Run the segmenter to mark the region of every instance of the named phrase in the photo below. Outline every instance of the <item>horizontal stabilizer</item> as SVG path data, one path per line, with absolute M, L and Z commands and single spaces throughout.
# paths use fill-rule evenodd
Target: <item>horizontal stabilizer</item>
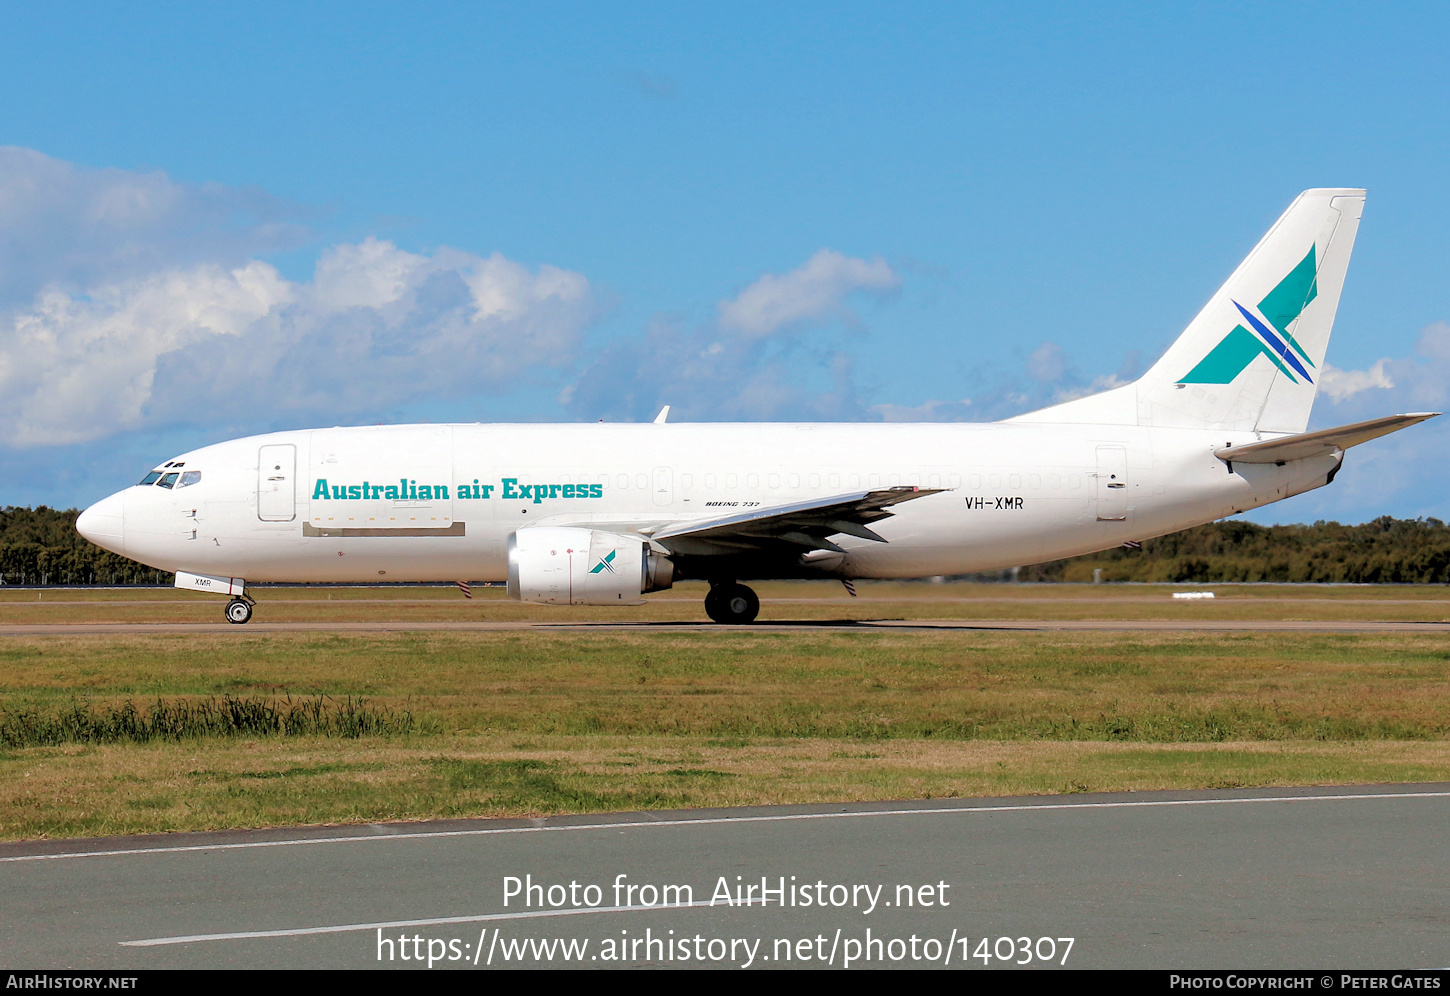
M 1223 461 L 1261 464 L 1280 463 L 1333 453 L 1399 430 L 1434 417 L 1440 413 L 1411 413 L 1384 417 L 1334 428 L 1292 435 L 1272 440 L 1240 446 L 1225 446 L 1215 450 L 1215 455 Z

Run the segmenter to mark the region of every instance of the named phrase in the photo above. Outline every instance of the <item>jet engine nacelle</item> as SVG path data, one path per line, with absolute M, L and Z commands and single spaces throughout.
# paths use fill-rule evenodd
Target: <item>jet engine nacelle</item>
M 642 593 L 671 587 L 674 567 L 666 556 L 654 552 L 640 537 L 578 527 L 541 526 L 518 529 L 508 540 L 508 595 L 515 600 L 548 604 L 626 605 L 643 603 Z

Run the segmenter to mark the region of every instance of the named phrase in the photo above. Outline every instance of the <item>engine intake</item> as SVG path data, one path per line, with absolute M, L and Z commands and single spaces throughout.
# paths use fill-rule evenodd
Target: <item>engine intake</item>
M 546 604 L 595 605 L 642 604 L 642 593 L 670 588 L 675 570 L 669 558 L 652 550 L 638 537 L 579 527 L 538 526 L 519 529 L 508 540 L 508 595 L 515 600 Z

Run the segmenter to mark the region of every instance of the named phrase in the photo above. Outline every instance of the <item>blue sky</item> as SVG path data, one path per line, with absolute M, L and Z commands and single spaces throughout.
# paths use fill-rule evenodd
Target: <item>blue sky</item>
M 1301 188 L 1366 185 L 1370 193 L 1328 360 L 1361 376 L 1316 404 L 1314 426 L 1450 404 L 1448 9 L 1441 5 L 613 4 L 207 4 L 11 6 L 0 47 L 0 389 L 0 503 L 87 504 L 185 447 L 251 432 L 337 422 L 644 419 L 669 402 L 678 419 L 999 418 L 1137 371 L 1155 359 Z M 1434 422 L 1353 452 L 1335 486 L 1260 511 L 1259 522 L 1445 514 L 1449 431 Z

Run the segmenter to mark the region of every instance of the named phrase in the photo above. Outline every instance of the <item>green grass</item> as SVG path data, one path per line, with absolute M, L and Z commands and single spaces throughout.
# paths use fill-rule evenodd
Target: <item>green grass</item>
M 408 712 L 376 707 L 362 699 L 335 700 L 321 695 L 301 700 L 232 697 L 168 701 L 160 699 L 140 707 L 130 701 L 94 709 L 78 702 L 56 708 L 24 708 L 0 713 L 0 746 L 14 748 L 79 743 L 137 743 L 205 737 L 322 736 L 350 738 L 404 734 L 428 728 Z
M 776 633 L 655 630 L 558 633 L 535 631 L 222 634 L 12 637 L 0 642 L 0 717 L 30 716 L 32 733 L 7 738 L 0 718 L 0 837 L 22 837 L 395 819 L 989 794 L 1450 779 L 1450 645 L 1439 635 L 789 631 Z M 174 716 L 213 717 L 229 701 L 269 719 L 249 725 L 204 720 L 179 735 Z M 285 719 L 290 702 L 332 704 L 312 727 Z M 74 736 L 33 733 L 79 715 Z M 346 708 L 365 709 L 372 725 L 346 722 Z M 149 735 L 95 735 L 94 729 L 142 729 Z
M 339 722 L 364 697 L 373 711 L 352 716 L 378 734 L 411 732 L 405 717 L 436 724 L 439 731 L 512 731 L 520 734 L 702 736 L 719 740 L 771 738 L 1104 740 L 1165 743 L 1240 740 L 1440 739 L 1450 732 L 1450 659 L 1439 635 L 939 633 L 608 633 L 562 635 L 526 632 L 13 638 L 0 646 L 0 711 L 11 716 L 63 716 L 78 697 L 103 714 L 118 715 L 128 702 L 165 700 L 178 709 L 204 710 L 200 703 L 264 703 L 290 697 L 333 704 Z

